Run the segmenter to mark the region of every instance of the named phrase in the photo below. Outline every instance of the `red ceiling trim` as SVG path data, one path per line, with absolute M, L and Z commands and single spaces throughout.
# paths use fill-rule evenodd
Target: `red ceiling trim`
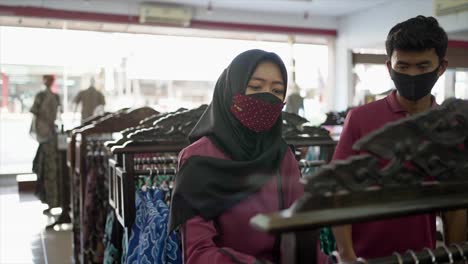
M 139 24 L 138 16 L 90 12 L 62 10 L 46 8 L 34 7 L 12 6 L 0 5 L 0 15 L 24 17 L 32 17 L 56 19 L 73 20 L 100 22 L 127 24 Z M 297 27 L 279 26 L 252 24 L 217 22 L 197 20 L 192 20 L 189 28 L 219 30 L 246 31 L 291 34 L 318 35 L 333 36 L 337 36 L 337 30 L 327 29 L 305 28 Z M 162 26 L 159 24 L 149 24 L 151 25 Z
M 461 48 L 468 49 L 468 41 L 453 40 L 449 40 L 448 42 L 448 46 L 450 47 L 457 48 Z

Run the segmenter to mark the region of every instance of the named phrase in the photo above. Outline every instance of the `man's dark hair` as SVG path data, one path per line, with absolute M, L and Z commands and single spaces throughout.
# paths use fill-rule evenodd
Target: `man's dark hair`
M 53 75 L 43 75 L 43 80 L 46 87 L 49 88 L 52 86 L 55 80 L 55 76 Z
M 436 53 L 441 61 L 445 57 L 448 43 L 448 38 L 445 31 L 434 17 L 427 17 L 419 15 L 419 16 L 409 19 L 396 25 L 389 31 L 386 42 L 386 51 L 389 58 L 391 57 L 394 50 L 413 51 L 422 51 L 434 48 Z
M 46 74 L 48 75 L 43 75 L 43 79 L 44 79 L 51 82 L 55 81 L 55 77 L 54 75 Z

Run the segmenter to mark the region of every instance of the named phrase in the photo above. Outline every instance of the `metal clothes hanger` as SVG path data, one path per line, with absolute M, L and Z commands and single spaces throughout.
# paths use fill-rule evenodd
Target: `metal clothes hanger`
M 392 255 L 396 256 L 398 261 L 398 264 L 403 264 L 403 260 L 402 257 L 398 252 L 394 252 Z
M 449 259 L 449 263 L 452 264 L 454 263 L 452 254 L 449 249 L 448 249 L 446 245 L 442 245 L 441 247 L 445 250 L 447 254 Z
M 453 246 L 459 251 L 459 253 L 463 260 L 465 264 L 467 263 L 467 259 L 464 253 L 463 254 L 463 249 L 458 244 L 454 243 L 450 245 Z
M 415 264 L 419 264 L 419 260 L 417 256 L 413 250 L 408 250 L 407 253 L 409 253 L 413 259 L 414 263 Z
M 426 250 L 431 257 L 432 264 L 436 264 L 437 263 L 436 258 L 434 254 L 431 249 L 427 248 L 424 248 L 424 250 Z

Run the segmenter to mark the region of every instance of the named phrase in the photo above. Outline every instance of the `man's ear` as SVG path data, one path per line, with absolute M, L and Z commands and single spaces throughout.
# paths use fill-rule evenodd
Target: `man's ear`
M 443 59 L 440 64 L 439 70 L 438 73 L 438 77 L 440 77 L 443 73 L 444 75 L 444 73 L 448 67 L 448 61 L 445 59 Z
M 387 69 L 390 75 L 392 67 L 391 65 L 391 61 L 390 60 L 386 60 L 386 63 Z

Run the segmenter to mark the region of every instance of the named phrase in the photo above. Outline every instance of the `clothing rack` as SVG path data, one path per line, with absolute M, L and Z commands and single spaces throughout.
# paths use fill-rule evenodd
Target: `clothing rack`
M 458 263 L 462 262 L 466 263 L 468 255 L 468 243 L 463 243 L 461 244 L 453 244 L 449 246 L 444 247 L 440 247 L 434 250 L 427 249 L 417 252 L 409 251 L 404 254 L 399 255 L 395 254 L 391 256 L 382 258 L 375 259 L 367 261 L 368 264 L 392 264 L 396 263 L 407 264 L 422 263 L 420 264 L 451 263 Z
M 66 164 L 68 168 L 70 179 L 74 178 L 75 165 L 76 159 L 75 154 L 76 156 L 76 137 L 78 133 L 82 128 L 91 124 L 96 121 L 105 117 L 111 115 L 111 113 L 107 112 L 101 115 L 95 116 L 89 119 L 81 125 L 74 128 L 68 131 L 67 132 L 68 135 L 67 140 L 67 154 L 66 152 L 67 160 L 67 164 Z M 72 200 L 73 202 L 73 197 L 71 197 L 71 202 Z M 73 195 L 73 192 L 71 192 L 71 196 Z M 73 182 L 71 182 L 71 185 L 73 185 Z
M 135 170 L 134 173 L 139 176 L 149 176 L 168 175 L 176 175 L 177 171 L 177 169 L 175 168 L 161 168 L 163 169 L 158 170 L 160 169 L 140 170 Z
M 157 113 L 153 108 L 146 107 L 135 109 L 124 109 L 112 114 L 108 114 L 98 117 L 92 119 L 79 128 L 72 130 L 72 138 L 69 144 L 75 146 L 69 148 L 69 163 L 72 179 L 72 189 L 73 213 L 74 222 L 73 226 L 74 246 L 74 255 L 75 263 L 85 263 L 83 255 L 83 238 L 80 232 L 80 227 L 83 221 L 81 213 L 84 209 L 84 203 L 86 191 L 86 178 L 88 165 L 86 161 L 87 159 L 87 145 L 92 142 L 103 141 L 112 139 L 111 133 L 123 130 L 128 127 L 135 126 L 144 118 Z
M 74 263 L 80 263 L 81 244 L 77 244 L 76 241 L 80 241 L 80 230 L 77 225 L 80 222 L 76 220 L 80 217 L 74 214 L 74 212 L 78 212 L 77 207 L 79 211 L 79 202 L 78 198 L 79 192 L 79 182 L 77 182 L 78 177 L 76 177 L 75 173 L 77 156 L 76 158 L 77 151 L 76 148 L 76 138 L 78 134 L 83 128 L 88 126 L 99 120 L 112 115 L 112 113 L 106 112 L 104 113 L 93 117 L 88 119 L 82 124 L 66 132 L 70 135 L 67 138 L 67 154 L 66 152 L 67 160 L 67 165 L 70 182 L 70 199 L 71 203 L 70 207 L 73 220 L 72 219 L 73 227 L 73 249 Z
M 140 124 L 140 129 L 127 129 L 125 140 L 121 139 L 118 143 L 113 143 L 111 149 L 114 154 L 114 161 L 109 161 L 110 165 L 116 169 L 108 175 L 113 175 L 113 179 L 110 179 L 113 192 L 110 195 L 110 204 L 114 206 L 117 216 L 123 226 L 127 228 L 132 225 L 134 216 L 134 197 L 127 195 L 134 193 L 134 177 L 140 173 L 148 174 L 148 170 L 135 170 L 135 166 L 144 162 L 144 159 L 140 160 L 136 158 L 139 154 L 150 153 L 162 153 L 173 152 L 177 153 L 189 144 L 186 139 L 188 134 L 201 116 L 207 106 L 204 105 L 199 108 L 192 110 L 179 109 L 178 111 L 170 113 L 162 114 L 159 119 L 152 119 L 153 123 L 151 127 L 146 127 Z M 317 146 L 329 151 L 324 155 L 325 161 L 303 161 L 299 163 L 302 168 L 309 168 L 316 167 L 330 160 L 336 142 L 332 140 L 327 130 L 323 128 L 317 127 L 303 126 L 309 121 L 299 116 L 294 114 L 283 112 L 283 136 L 288 144 L 297 147 L 302 147 Z M 160 164 L 176 164 L 178 160 L 174 157 L 163 157 L 146 159 L 147 164 L 157 165 Z M 122 163 L 121 167 L 117 166 Z
M 160 113 L 154 114 L 140 121 L 138 125 L 134 127 L 130 127 L 116 133 L 118 135 L 116 140 L 106 142 L 106 146 L 110 149 L 114 147 L 115 146 L 120 146 L 124 144 L 128 141 L 128 137 L 129 135 L 142 129 L 148 128 L 152 127 L 156 125 L 155 122 L 156 121 L 163 118 L 163 117 L 187 110 L 188 109 L 182 108 L 181 108 L 177 110 L 178 111 L 167 113 Z
M 123 145 L 129 140 L 128 136 L 137 131 L 146 128 L 153 126 L 154 121 L 168 114 L 157 113 L 145 118 L 139 122 L 137 126 L 133 127 L 129 127 L 117 133 L 118 134 L 118 139 L 110 141 L 105 142 L 105 146 L 110 150 L 119 148 Z M 121 155 L 114 154 L 110 156 L 108 163 L 109 163 L 108 180 L 110 189 L 109 194 L 109 205 L 115 209 L 117 208 L 116 201 L 116 195 L 115 184 L 117 169 L 117 167 L 123 167 L 123 156 Z
M 166 113 L 157 113 L 143 119 L 139 122 L 137 126 L 133 127 L 129 127 L 123 130 L 116 133 L 118 139 L 113 140 L 105 142 L 105 145 L 109 150 L 121 148 L 129 139 L 129 135 L 139 130 L 153 126 L 154 121 L 168 114 Z M 112 208 L 117 209 L 116 198 L 117 194 L 116 187 L 116 180 L 117 168 L 123 166 L 123 155 L 119 154 L 116 154 L 111 151 L 113 155 L 110 155 L 108 162 L 109 164 L 108 170 L 109 194 L 109 203 Z M 136 163 L 140 163 L 138 160 Z
M 118 220 L 124 229 L 129 229 L 133 224 L 135 216 L 135 192 L 136 178 L 142 175 L 160 175 L 164 172 L 171 175 L 175 175 L 176 169 L 148 170 L 135 170 L 135 155 L 140 153 L 140 149 L 130 144 L 125 148 L 118 148 L 114 150 L 113 154 L 123 161 L 121 166 L 116 163 L 114 174 L 109 175 L 111 183 L 110 186 L 110 203 L 114 209 Z M 146 153 L 177 153 L 189 144 L 182 142 L 175 142 L 170 146 L 168 141 L 168 145 L 163 146 L 153 145 L 146 145 L 149 148 L 141 149 L 141 152 Z
M 303 148 L 316 147 L 319 153 L 318 159 L 325 161 L 327 164 L 331 159 L 337 142 L 332 139 L 328 130 L 322 127 L 312 126 L 308 125 L 308 120 L 292 113 L 283 112 L 282 116 L 283 118 L 283 137 L 288 144 L 296 150 Z M 298 155 L 295 156 L 299 160 L 303 159 Z M 303 166 L 307 167 L 305 162 Z M 314 167 L 313 165 L 308 167 Z
M 322 126 L 334 126 L 343 125 L 347 115 L 351 109 L 352 108 L 348 108 L 347 110 L 339 112 L 335 112 L 333 111 L 326 113 L 327 118 L 326 119 L 321 125 Z
M 125 132 L 125 137 L 116 142 L 109 142 L 105 144 L 112 149 L 113 158 L 109 160 L 110 170 L 109 174 L 110 178 L 111 193 L 109 195 L 110 204 L 115 208 L 117 217 L 123 226 L 127 228 L 132 225 L 134 216 L 134 197 L 128 194 L 134 193 L 134 177 L 141 174 L 149 174 L 148 170 L 142 170 L 136 169 L 137 166 L 145 163 L 148 165 L 173 164 L 177 164 L 177 160 L 176 155 L 169 157 L 152 157 L 140 158 L 146 154 L 155 153 L 165 153 L 170 152 L 177 153 L 189 144 L 186 138 L 191 130 L 207 107 L 208 106 L 204 105 L 196 109 L 191 110 L 181 109 L 175 112 L 162 114 L 157 119 L 151 119 L 152 123 L 150 127 L 148 121 L 143 121 L 147 124 L 139 124 L 138 129 L 128 128 Z M 283 130 L 289 144 L 296 144 L 299 146 L 321 145 L 326 146 L 335 146 L 333 140 L 331 139 L 327 130 L 319 128 L 301 127 L 308 121 L 296 115 L 284 113 L 284 128 Z M 301 167 L 314 167 L 317 163 L 303 161 Z
M 458 100 L 447 100 L 441 107 L 389 124 L 361 139 L 352 147 L 356 150 L 363 151 L 369 154 L 352 157 L 346 161 L 335 162 L 322 167 L 317 173 L 304 179 L 305 187 L 305 195 L 286 211 L 267 215 L 258 215 L 251 219 L 251 223 L 255 228 L 270 233 L 283 234 L 285 240 L 289 240 L 296 246 L 284 258 L 285 263 L 314 263 L 317 258 L 315 248 L 319 236 L 318 231 L 321 227 L 339 225 L 440 211 L 468 208 L 468 148 L 467 144 L 468 134 L 468 101 Z M 411 252 L 399 258 L 395 255 L 366 261 L 370 263 L 415 263 Z M 460 257 L 454 248 L 448 249 L 438 249 L 433 252 L 437 260 L 448 260 L 449 250 L 454 261 Z M 435 263 L 422 252 L 417 252 L 416 257 L 420 258 L 420 263 Z M 382 170 L 378 164 L 380 158 L 389 159 L 391 164 Z M 436 181 L 426 182 L 426 175 L 432 175 Z M 408 162 L 414 163 L 414 168 L 410 169 L 404 165 Z M 462 250 L 465 254 L 468 248 L 465 244 Z
M 110 149 L 112 154 L 109 160 L 109 204 L 113 207 L 117 220 L 124 230 L 127 242 L 131 234 L 131 229 L 135 220 L 136 213 L 135 200 L 136 187 L 139 178 L 145 178 L 152 175 L 176 175 L 177 168 L 158 169 L 159 166 L 166 166 L 177 165 L 177 155 L 181 150 L 189 145 L 187 138 L 189 133 L 197 122 L 207 106 L 205 105 L 193 110 L 181 109 L 175 112 L 162 114 L 157 118 L 142 121 L 137 127 L 121 131 L 122 137 L 118 140 L 111 142 L 106 142 L 106 146 Z M 300 147 L 305 146 L 316 146 L 331 150 L 325 158 L 329 160 L 335 144 L 327 130 L 321 128 L 301 126 L 308 121 L 296 115 L 284 114 L 283 134 L 288 144 Z M 324 163 L 326 161 L 304 161 L 300 163 L 302 168 L 312 168 Z
M 68 135 L 67 142 L 67 166 L 69 169 L 69 173 L 72 179 L 74 174 L 76 157 L 75 158 L 76 152 L 76 137 L 79 131 L 85 127 L 86 127 L 101 119 L 109 116 L 113 114 L 107 112 L 101 115 L 95 116 L 89 119 L 81 125 L 74 128 L 66 132 L 69 136 Z
M 136 156 L 134 161 L 136 169 L 139 169 L 139 167 L 148 167 L 152 168 L 157 169 L 156 165 L 167 164 L 177 164 L 178 160 L 177 161 L 177 156 L 170 156 L 166 157 L 156 156 L 152 156 L 146 155 L 148 156 Z
M 205 104 L 198 108 L 191 110 L 180 109 L 174 112 L 163 114 L 158 118 L 151 120 L 151 126 L 142 125 L 137 129 L 127 129 L 125 138 L 111 144 L 111 150 L 114 157 L 114 161 L 108 161 L 114 166 L 110 170 L 110 195 L 109 197 L 110 203 L 114 209 L 119 222 L 126 231 L 128 237 L 135 218 L 136 212 L 135 204 L 136 180 L 141 175 L 159 174 L 164 172 L 170 175 L 175 175 L 177 169 L 156 170 L 156 166 L 152 170 L 148 169 L 136 169 L 138 164 L 140 166 L 144 161 L 138 158 L 144 155 L 158 154 L 158 155 L 170 153 L 168 157 L 153 157 L 144 160 L 148 165 L 172 165 L 177 164 L 177 154 L 184 148 L 189 145 L 187 138 L 188 134 L 191 130 L 207 107 Z

